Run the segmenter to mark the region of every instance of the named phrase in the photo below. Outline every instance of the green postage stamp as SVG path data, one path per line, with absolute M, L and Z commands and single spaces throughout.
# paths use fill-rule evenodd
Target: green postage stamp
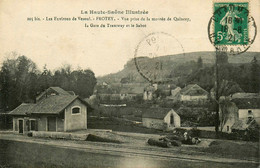
M 248 28 L 248 17 L 249 13 L 248 6 L 248 2 L 215 2 L 214 5 L 214 27 L 215 37 L 214 44 L 217 45 L 248 45 L 249 41 L 248 34 L 249 33 Z
M 208 33 L 209 39 L 216 49 L 216 51 L 220 51 L 225 52 L 230 55 L 237 55 L 245 52 L 248 50 L 255 40 L 257 32 L 257 27 L 254 19 L 250 12 L 250 2 L 243 0 L 236 0 L 238 1 L 230 0 L 216 0 L 213 4 L 213 15 L 210 19 L 208 26 Z

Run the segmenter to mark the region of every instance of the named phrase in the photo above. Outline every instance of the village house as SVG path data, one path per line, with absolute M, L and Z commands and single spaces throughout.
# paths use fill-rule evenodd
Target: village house
M 68 92 L 58 87 L 50 87 L 36 98 L 36 103 L 29 104 L 23 103 L 9 113 L 13 118 L 13 131 L 17 133 L 26 133 L 29 131 L 48 131 L 59 132 L 76 130 L 83 129 L 87 129 L 87 113 L 89 108 L 90 108 L 89 104 L 78 96 L 71 92 Z
M 116 84 L 110 85 L 104 82 L 102 84 L 98 84 L 95 86 L 94 93 L 100 101 L 108 102 L 111 101 L 116 101 L 120 100 L 120 90 L 121 84 Z
M 156 89 L 154 86 L 148 85 L 150 86 L 145 87 L 144 90 L 143 96 L 143 100 L 152 100 L 153 99 L 153 95 Z
M 95 93 L 100 100 L 107 103 L 110 101 L 117 101 L 122 100 L 131 101 L 135 99 L 139 96 L 142 97 L 144 89 L 145 88 L 141 85 L 143 84 L 134 83 L 128 84 L 114 83 L 110 85 L 104 85 L 96 86 L 95 91 L 96 89 Z
M 163 98 L 171 96 L 171 91 L 177 86 L 170 84 L 155 84 L 147 86 L 144 89 L 143 95 L 143 99 L 146 100 L 152 100 L 154 98 L 163 97 Z
M 260 116 L 260 107 L 259 103 L 260 99 L 260 95 L 257 93 L 236 93 L 229 98 L 231 98 L 231 102 L 227 103 L 226 107 L 225 108 L 225 117 L 223 117 L 222 113 L 222 109 L 224 108 L 220 108 L 220 120 L 223 125 L 223 132 L 238 132 L 242 133 L 257 126 L 255 119 L 256 116 Z
M 181 121 L 180 117 L 173 109 L 167 108 L 146 108 L 148 109 L 143 109 L 142 120 L 143 126 L 147 127 L 148 128 L 152 128 L 162 130 L 172 130 L 177 127 L 180 127 L 181 125 Z
M 187 86 L 181 90 L 180 97 L 180 101 L 185 102 L 203 103 L 201 104 L 205 103 L 208 99 L 209 93 L 198 85 L 196 84 L 191 84 Z
M 138 96 L 142 96 L 144 91 L 144 87 L 142 85 L 138 84 L 122 84 L 120 91 L 120 99 L 123 100 L 133 100 Z
M 179 87 L 176 88 L 172 90 L 171 91 L 171 95 L 166 97 L 168 98 L 167 99 L 171 100 L 176 101 L 180 99 L 181 88 Z
M 236 121 L 238 121 L 238 109 L 235 103 L 231 102 L 229 102 L 224 105 L 225 104 L 220 104 L 220 129 L 222 132 L 226 132 L 231 133 L 232 131 L 231 127 L 233 126 Z
M 254 127 L 257 127 L 257 122 L 256 124 L 255 118 L 256 116 L 260 116 L 260 94 L 258 93 L 237 93 L 232 96 L 232 102 L 234 102 L 238 108 L 238 119 L 234 125 L 232 127 L 232 132 L 240 132 L 247 131 L 250 129 L 254 129 Z

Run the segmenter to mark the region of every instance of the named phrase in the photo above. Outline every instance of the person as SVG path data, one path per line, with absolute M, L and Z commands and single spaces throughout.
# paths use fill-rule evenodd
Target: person
M 187 141 L 188 139 L 188 133 L 186 131 L 184 134 L 184 140 Z

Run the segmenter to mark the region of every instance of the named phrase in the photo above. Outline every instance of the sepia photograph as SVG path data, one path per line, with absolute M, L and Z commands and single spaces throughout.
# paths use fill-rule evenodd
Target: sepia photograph
M 0 168 L 174 168 L 260 168 L 260 31 L 258 27 L 260 22 L 260 0 L 187 0 L 183 1 L 173 0 L 98 0 L 57 0 L 53 1 L 47 0 L 0 0 Z

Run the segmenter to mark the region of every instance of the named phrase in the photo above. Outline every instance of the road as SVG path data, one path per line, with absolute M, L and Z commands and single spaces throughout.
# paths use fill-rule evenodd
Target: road
M 143 167 L 151 168 L 164 167 L 176 167 L 180 168 L 195 167 L 214 167 L 218 168 L 231 167 L 248 167 L 246 168 L 257 167 L 258 163 L 253 161 L 250 161 L 234 159 L 219 158 L 197 154 L 185 154 L 185 152 L 174 150 L 170 150 L 170 151 L 156 147 L 143 148 L 119 144 L 97 143 L 93 142 L 67 141 L 61 140 L 39 139 L 31 138 L 23 136 L 7 134 L 0 134 L 0 165 L 3 167 L 75 167 L 114 167 L 118 168 L 123 167 L 136 167 L 134 168 Z

